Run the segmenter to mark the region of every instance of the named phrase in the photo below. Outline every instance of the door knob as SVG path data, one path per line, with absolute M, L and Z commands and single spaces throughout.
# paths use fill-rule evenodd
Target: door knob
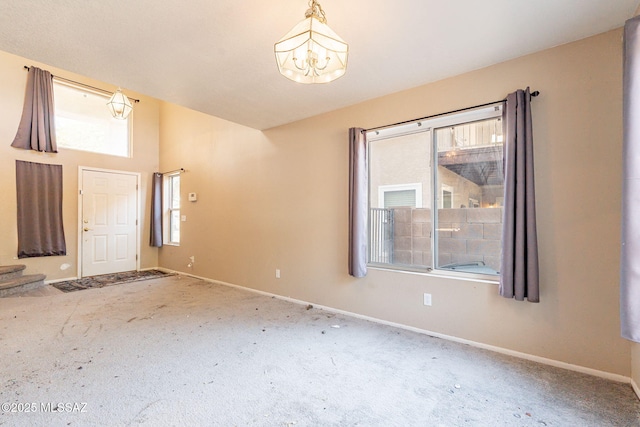
M 86 232 L 91 230 L 89 228 L 86 228 L 82 229 Z

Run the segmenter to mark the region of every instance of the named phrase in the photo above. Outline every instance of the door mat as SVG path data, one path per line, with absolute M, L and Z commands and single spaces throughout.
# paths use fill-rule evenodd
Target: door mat
M 64 292 L 72 292 L 86 289 L 99 288 L 131 282 L 166 277 L 176 275 L 173 273 L 167 273 L 157 270 L 148 270 L 144 271 L 132 271 L 109 274 L 87 277 L 75 280 L 64 281 L 50 284 L 54 287 Z

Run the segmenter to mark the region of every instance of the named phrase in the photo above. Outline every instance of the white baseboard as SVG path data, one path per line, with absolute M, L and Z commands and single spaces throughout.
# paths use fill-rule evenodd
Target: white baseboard
M 640 388 L 633 378 L 632 380 L 631 378 L 630 382 L 633 389 L 635 393 L 639 400 L 640 400 Z
M 251 292 L 306 306 L 310 304 L 317 308 L 327 311 L 373 322 L 419 333 L 434 337 L 475 347 L 543 364 L 586 374 L 622 383 L 631 384 L 637 396 L 640 398 L 640 389 L 636 383 L 631 378 L 621 375 L 572 364 L 508 349 L 443 334 L 406 325 L 334 308 L 258 290 L 225 282 L 178 271 L 162 268 L 157 269 L 167 273 L 175 273 L 203 280 L 212 283 L 218 284 Z

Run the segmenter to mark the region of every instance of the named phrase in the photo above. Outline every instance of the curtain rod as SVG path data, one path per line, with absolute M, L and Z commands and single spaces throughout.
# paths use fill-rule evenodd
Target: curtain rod
M 164 172 L 159 172 L 157 173 L 161 175 L 175 173 L 177 172 L 182 173 L 186 172 L 184 168 L 180 168 L 175 170 Z
M 452 114 L 469 110 L 484 107 L 503 102 L 506 102 L 506 98 L 501 100 L 490 102 L 474 106 L 464 108 L 442 113 L 440 113 L 420 118 L 404 121 L 396 123 L 363 130 L 363 132 L 366 132 L 384 129 L 387 128 L 415 122 L 429 119 L 445 115 Z M 536 97 L 540 95 L 540 91 L 534 91 L 530 93 L 531 97 Z
M 52 76 L 53 78 L 70 83 L 101 92 L 107 94 L 111 94 L 114 93 L 97 87 L 96 87 L 79 82 L 61 77 L 53 75 Z M 132 101 L 137 104 L 141 100 L 129 97 L 128 97 L 130 101 Z M 25 65 L 23 69 L 30 70 L 30 67 Z

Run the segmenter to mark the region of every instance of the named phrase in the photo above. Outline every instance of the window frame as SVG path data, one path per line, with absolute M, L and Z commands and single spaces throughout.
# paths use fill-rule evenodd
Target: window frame
M 494 283 L 499 282 L 499 275 L 476 273 L 444 269 L 437 267 L 438 235 L 437 229 L 438 225 L 437 217 L 441 201 L 441 189 L 437 188 L 438 184 L 438 151 L 435 130 L 444 127 L 453 126 L 503 117 L 504 103 L 498 102 L 492 104 L 456 112 L 413 121 L 367 132 L 367 152 L 371 147 L 371 142 L 408 135 L 420 133 L 428 133 L 427 137 L 430 144 L 431 159 L 429 158 L 431 195 L 431 255 L 432 267 L 421 268 L 416 266 L 372 263 L 367 254 L 367 267 L 409 273 L 424 273 L 434 275 Z M 368 209 L 372 208 L 370 199 Z M 370 226 L 367 225 L 368 233 L 370 233 Z M 496 142 L 504 144 L 504 136 L 502 141 Z M 369 195 L 372 188 L 367 188 Z M 370 159 L 369 151 L 366 159 Z M 367 168 L 370 176 L 371 169 Z M 504 120 L 502 124 L 504 134 Z M 369 175 L 369 184 L 371 179 Z

